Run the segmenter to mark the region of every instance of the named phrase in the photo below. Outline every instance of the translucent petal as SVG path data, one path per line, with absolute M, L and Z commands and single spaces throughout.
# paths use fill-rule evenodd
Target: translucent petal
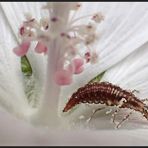
M 18 41 L 18 28 L 19 28 L 21 24 L 24 19 L 24 14 L 29 12 L 34 17 L 38 19 L 42 16 L 45 16 L 47 12 L 46 10 L 45 13 L 40 11 L 40 9 L 44 3 L 45 2 L 1 2 L 1 7 L 4 13 L 7 20 L 8 20 L 8 24 L 9 24 L 13 33 L 13 34 L 16 38 Z M 40 55 L 34 52 L 35 46 L 36 48 L 36 43 L 35 43 L 31 45 L 31 48 L 28 53 L 27 56 L 29 60 L 32 67 L 33 71 L 36 81 L 39 85 L 41 87 L 42 87 L 44 80 L 46 71 L 45 68 L 46 63 L 46 59 L 44 55 Z M 14 46 L 10 47 L 13 48 L 13 47 Z
M 26 98 L 24 91 L 23 77 L 21 71 L 20 58 L 16 56 L 13 52 L 12 47 L 17 45 L 17 43 L 15 38 L 13 35 L 9 25 L 6 19 L 5 18 L 3 11 L 0 8 L 0 20 L 4 20 L 0 22 L 0 47 L 0 103 L 2 107 L 8 110 L 8 111 L 17 115 L 23 116 L 25 112 L 24 113 L 25 109 L 27 114 L 28 112 L 28 106 Z
M 25 18 L 24 15 L 25 13 L 29 13 L 34 17 L 38 19 L 39 19 L 41 15 L 45 15 L 40 10 L 42 6 L 45 2 L 1 2 L 1 6 L 10 25 L 13 31 L 16 36 L 17 37 L 18 37 L 17 32 L 18 34 L 18 29 L 20 26 L 22 22 L 22 20 L 23 22 Z M 46 15 L 46 12 L 45 13 Z
M 84 129 L 86 130 L 79 129 L 77 130 L 75 129 L 67 131 L 59 130 L 44 128 L 38 128 L 34 127 L 29 124 L 15 118 L 9 114 L 1 110 L 0 113 L 1 124 L 0 125 L 0 143 L 2 147 L 3 145 L 10 146 L 17 146 L 15 145 L 22 146 L 26 146 L 30 145 L 35 146 L 84 146 L 135 146 L 147 146 L 148 144 L 147 138 L 148 136 L 148 131 L 139 129 L 135 130 L 94 130 Z M 98 123 L 99 125 L 99 120 Z
M 103 81 L 108 81 L 117 84 L 126 89 L 133 90 L 137 90 L 141 92 L 137 93 L 135 94 L 142 99 L 143 99 L 148 97 L 148 75 L 147 77 L 148 69 L 148 48 L 148 43 L 146 43 L 135 52 L 131 54 L 131 55 L 127 57 L 122 61 L 111 68 L 106 72 L 102 80 Z
M 100 61 L 96 64 L 88 66 L 87 67 L 82 74 L 77 76 L 75 81 L 79 82 L 78 86 L 79 85 L 84 85 L 89 80 L 101 72 L 107 69 L 120 61 L 135 50 L 136 50 L 146 42 L 147 42 L 148 29 L 147 24 L 148 13 L 147 8 L 148 10 L 148 4 L 146 3 L 114 3 L 109 5 L 112 7 L 106 12 L 105 11 L 106 18 L 99 28 L 99 30 L 103 30 L 101 34 L 100 39 L 96 46 L 99 56 Z M 103 5 L 101 10 L 103 11 L 103 6 L 106 7 L 108 6 L 108 3 L 104 4 L 102 4 Z M 100 3 L 98 4 L 98 8 L 100 11 L 101 4 Z M 85 76 L 85 80 L 80 78 Z

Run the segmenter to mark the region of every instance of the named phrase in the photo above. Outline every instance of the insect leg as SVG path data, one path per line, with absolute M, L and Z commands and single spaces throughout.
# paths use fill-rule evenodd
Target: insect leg
M 148 98 L 140 100 L 145 103 L 145 108 L 148 109 Z
M 140 100 L 143 102 L 148 102 L 148 98 L 144 99 Z
M 93 111 L 93 113 L 90 117 L 90 118 L 87 119 L 87 123 L 88 121 L 89 123 L 95 114 L 97 112 L 101 110 L 105 109 L 105 107 L 101 107 L 103 108 L 99 108 Z
M 132 111 L 122 119 L 121 122 L 118 123 L 116 127 L 117 128 L 119 128 L 122 123 L 129 118 L 129 116 L 134 112 Z
M 111 119 L 114 124 L 115 124 L 115 119 L 118 112 L 120 111 L 118 107 L 112 115 L 114 117 Z
M 120 110 L 120 108 L 124 105 L 125 101 L 125 98 L 123 98 L 119 101 L 119 105 L 118 103 L 117 108 L 113 114 L 112 113 L 113 118 L 111 119 L 114 124 L 116 124 L 115 121 L 116 115 Z

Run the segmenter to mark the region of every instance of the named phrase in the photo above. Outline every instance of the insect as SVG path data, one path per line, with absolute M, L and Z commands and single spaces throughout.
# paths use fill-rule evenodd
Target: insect
M 144 102 L 148 100 L 146 99 L 140 100 L 133 94 L 133 90 L 132 92 L 125 90 L 118 86 L 108 82 L 95 82 L 93 83 L 87 84 L 84 86 L 80 88 L 71 96 L 64 109 L 63 108 L 63 112 L 66 112 L 70 110 L 75 106 L 78 104 L 82 103 L 97 104 L 104 104 L 107 106 L 116 106 L 117 108 L 113 114 L 113 123 L 115 123 L 115 118 L 117 113 L 119 112 L 120 108 L 128 108 L 132 110 L 129 114 L 125 116 L 121 122 L 115 127 L 118 128 L 122 123 L 123 122 L 128 119 L 128 117 L 134 112 L 132 111 L 136 111 L 140 112 L 148 121 L 148 107 Z M 98 111 L 104 109 L 105 107 L 101 108 L 99 108 L 94 111 L 93 114 L 90 119 L 91 119 L 94 114 Z

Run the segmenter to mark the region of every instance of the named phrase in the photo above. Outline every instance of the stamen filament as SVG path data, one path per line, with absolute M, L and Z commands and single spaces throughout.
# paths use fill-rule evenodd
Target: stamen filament
M 89 17 L 93 15 L 91 14 L 84 16 L 78 18 L 74 20 L 69 23 L 70 26 L 74 24 L 76 22 L 87 17 Z

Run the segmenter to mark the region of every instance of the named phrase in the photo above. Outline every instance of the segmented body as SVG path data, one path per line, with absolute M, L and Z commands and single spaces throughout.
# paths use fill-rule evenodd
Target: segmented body
M 120 108 L 128 108 L 141 112 L 146 119 L 148 119 L 148 109 L 146 105 L 133 94 L 133 93 L 123 89 L 118 86 L 114 85 L 111 83 L 106 82 L 102 82 L 98 83 L 97 82 L 89 84 L 88 84 L 83 87 L 79 88 L 71 97 L 64 109 L 63 112 L 65 112 L 69 110 L 76 105 L 82 103 L 88 103 L 93 104 L 91 103 L 98 104 L 105 104 L 108 106 L 117 106 Z

